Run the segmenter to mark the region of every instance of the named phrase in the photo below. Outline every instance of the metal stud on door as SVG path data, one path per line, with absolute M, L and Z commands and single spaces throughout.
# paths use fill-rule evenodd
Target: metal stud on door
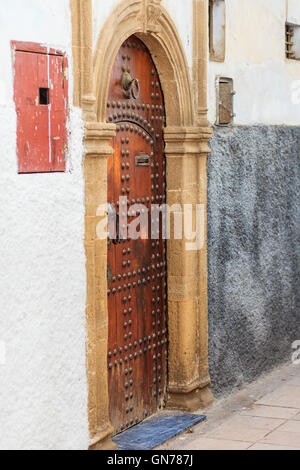
M 158 74 L 148 49 L 138 38 L 132 36 L 122 46 L 117 56 L 112 72 L 107 109 L 107 121 L 117 124 L 117 134 L 113 144 L 115 152 L 108 162 L 108 204 L 116 208 L 119 234 L 127 230 L 126 215 L 129 208 L 136 206 L 128 213 L 128 224 L 134 222 L 138 216 L 149 217 L 149 236 L 135 240 L 118 236 L 113 240 L 108 240 L 108 299 L 109 321 L 108 356 L 108 373 L 111 420 L 118 434 L 156 412 L 164 404 L 166 389 L 167 359 L 167 329 L 166 242 L 162 239 L 161 230 L 156 239 L 152 241 L 150 220 L 152 204 L 165 204 L 165 165 L 163 135 L 163 128 L 165 119 L 163 97 Z M 119 203 L 120 197 L 127 197 L 127 205 L 125 199 Z

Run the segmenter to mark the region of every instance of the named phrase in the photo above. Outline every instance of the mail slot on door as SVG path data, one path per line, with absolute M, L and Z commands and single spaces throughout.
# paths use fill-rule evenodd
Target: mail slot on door
M 137 155 L 136 154 L 135 161 L 136 167 L 149 167 L 150 163 L 150 156 L 145 153 L 141 153 Z

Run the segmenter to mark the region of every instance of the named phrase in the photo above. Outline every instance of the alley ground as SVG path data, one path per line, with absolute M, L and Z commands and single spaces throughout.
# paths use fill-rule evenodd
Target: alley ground
M 206 423 L 197 426 L 189 432 L 179 436 L 159 447 L 160 450 L 300 450 L 300 366 L 289 365 L 274 372 L 230 397 L 222 400 L 218 400 L 215 405 L 204 411 L 207 417 Z

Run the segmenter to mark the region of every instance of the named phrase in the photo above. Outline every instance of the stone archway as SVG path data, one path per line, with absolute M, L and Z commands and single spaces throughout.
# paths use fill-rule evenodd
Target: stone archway
M 75 100 L 83 108 L 86 131 L 86 153 L 84 165 L 86 189 L 86 236 L 85 241 L 87 261 L 87 323 L 88 337 L 87 360 L 89 391 L 89 422 L 93 449 L 112 448 L 110 437 L 113 431 L 109 421 L 107 377 L 107 330 L 108 326 L 107 289 L 107 247 L 105 242 L 96 239 L 96 227 L 99 219 L 96 215 L 97 207 L 107 202 L 107 157 L 112 154 L 111 140 L 116 132 L 116 125 L 106 123 L 106 105 L 111 71 L 116 54 L 125 39 L 135 33 L 144 42 L 150 51 L 159 73 L 165 99 L 167 126 L 164 133 L 166 145 L 167 169 L 167 204 L 203 204 L 206 209 L 206 161 L 209 150 L 208 143 L 212 131 L 207 127 L 199 127 L 193 94 L 193 88 L 184 52 L 176 29 L 167 12 L 162 8 L 160 0 L 123 0 L 110 15 L 100 34 L 93 61 L 91 24 L 92 6 L 90 1 L 73 0 L 72 4 L 73 14 L 73 31 L 75 74 Z M 185 248 L 185 240 L 169 240 L 168 246 L 169 348 L 168 407 L 192 411 L 212 401 L 208 368 L 207 298 L 207 260 L 206 243 L 198 252 L 188 252 Z M 76 76 L 76 63 L 79 69 Z

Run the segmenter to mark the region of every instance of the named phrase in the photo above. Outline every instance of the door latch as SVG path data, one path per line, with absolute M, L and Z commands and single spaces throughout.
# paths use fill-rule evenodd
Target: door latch
M 149 167 L 150 163 L 150 156 L 143 152 L 142 152 L 135 156 L 135 163 L 136 167 Z

